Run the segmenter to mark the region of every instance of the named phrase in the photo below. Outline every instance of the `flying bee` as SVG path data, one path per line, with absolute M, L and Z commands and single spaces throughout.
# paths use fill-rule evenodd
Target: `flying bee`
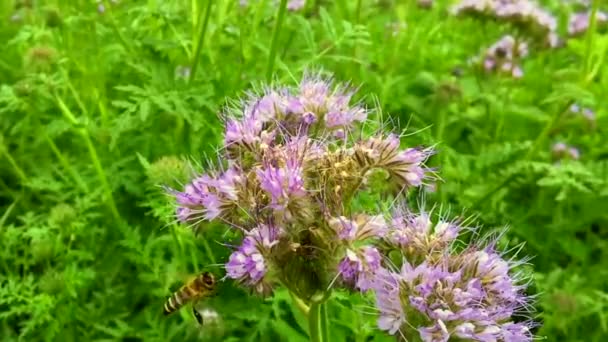
M 208 272 L 204 272 L 192 280 L 187 283 L 169 297 L 164 305 L 164 315 L 169 315 L 177 311 L 185 305 L 192 301 L 193 305 L 193 314 L 200 324 L 200 315 L 195 308 L 196 303 L 201 299 L 212 296 L 215 292 L 216 288 L 216 280 L 212 273 Z

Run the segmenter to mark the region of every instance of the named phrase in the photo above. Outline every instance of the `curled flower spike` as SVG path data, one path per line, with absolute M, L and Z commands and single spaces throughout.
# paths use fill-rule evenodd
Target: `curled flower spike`
M 405 208 L 401 207 L 396 209 L 388 228 L 388 232 L 385 239 L 389 246 L 399 248 L 410 253 L 414 253 L 418 256 L 423 256 L 434 251 L 442 251 L 457 238 L 463 228 L 454 222 L 449 222 L 441 220 L 434 224 L 427 213 L 416 214 Z
M 337 234 L 339 239 L 346 242 L 363 241 L 367 239 L 383 237 L 386 233 L 387 229 L 385 221 L 382 216 L 377 216 L 357 215 L 354 220 L 350 220 L 343 216 L 336 218 L 331 218 L 328 223 L 331 228 L 334 229 Z
M 399 150 L 399 139 L 394 135 L 390 135 L 385 138 L 379 137 L 371 138 L 367 140 L 359 142 L 355 147 L 355 157 L 360 167 L 370 169 L 379 168 L 387 171 L 394 180 L 402 187 L 412 187 L 421 186 L 426 179 L 431 179 L 429 172 L 430 170 L 424 167 L 423 164 L 431 154 L 432 150 L 411 148 L 404 150 Z
M 184 192 L 172 191 L 179 205 L 177 209 L 177 216 L 180 221 L 185 223 L 190 222 L 197 222 L 202 219 L 211 220 L 228 214 L 234 207 L 238 198 L 239 188 L 243 179 L 241 174 L 236 168 L 232 168 L 215 177 L 207 175 L 203 175 L 197 178 L 185 187 Z

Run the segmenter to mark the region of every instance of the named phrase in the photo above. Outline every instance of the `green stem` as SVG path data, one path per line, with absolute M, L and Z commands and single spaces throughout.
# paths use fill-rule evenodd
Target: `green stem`
M 594 38 L 596 33 L 597 19 L 597 14 L 599 10 L 599 6 L 600 0 L 594 0 L 592 6 L 589 25 L 588 29 L 586 33 L 585 41 L 586 45 L 585 55 L 584 74 L 585 79 L 591 67 L 591 61 Z
M 27 178 L 24 172 L 19 166 L 5 147 L 5 146 L 0 145 L 0 153 L 1 155 L 3 151 L 5 156 L 6 157 L 11 165 L 14 169 L 21 181 L 25 183 L 27 180 Z
M 309 316 L 309 333 L 311 342 L 328 342 L 328 332 L 327 315 L 324 303 L 318 303 L 314 302 L 310 305 Z
M 65 118 L 75 127 L 77 131 L 84 139 L 90 154 L 91 161 L 92 161 L 103 187 L 108 205 L 116 221 L 121 223 L 121 218 L 113 197 L 111 188 L 110 186 L 103 168 L 92 140 L 87 129 L 81 125 L 67 106 L 60 97 L 56 96 L 56 100 L 61 111 Z
M 268 62 L 266 76 L 267 82 L 271 82 L 274 68 L 275 60 L 277 52 L 278 46 L 278 39 L 285 15 L 287 6 L 287 0 L 281 0 L 278 11 L 277 19 L 274 26 L 270 52 Z
M 206 238 L 202 237 L 202 243 L 205 248 L 207 255 L 207 256 L 212 264 L 216 264 L 217 262 L 212 250 Z
M 106 15 L 109 16 L 110 25 L 116 36 L 127 52 L 131 54 L 135 52 L 134 51 L 131 45 L 127 41 L 122 33 L 119 28 L 115 17 L 114 16 L 111 8 L 111 4 L 106 0 L 104 0 L 104 5 L 106 9 Z
M 199 31 L 198 32 L 198 38 L 196 43 L 194 55 L 191 61 L 191 71 L 189 81 L 194 80 L 198 67 L 198 63 L 202 49 L 206 33 L 211 12 L 211 8 L 214 1 L 212 0 L 208 0 L 205 9 L 205 16 Z M 199 13 L 199 18 L 203 15 L 202 8 Z M 200 23 L 200 19 L 196 21 Z
M 62 166 L 67 170 L 77 184 L 84 192 L 89 192 L 88 188 L 86 184 L 78 174 L 71 166 L 70 164 L 61 152 L 54 142 L 48 135 L 45 131 L 43 134 L 45 139 Z

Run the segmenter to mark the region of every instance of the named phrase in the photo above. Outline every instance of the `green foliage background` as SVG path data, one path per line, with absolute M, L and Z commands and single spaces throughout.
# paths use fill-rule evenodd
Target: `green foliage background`
M 250 1 L 251 6 L 242 9 L 236 0 L 106 1 L 103 14 L 93 0 L 48 1 L 2 0 L 0 8 L 0 341 L 307 341 L 307 324 L 286 292 L 279 291 L 268 300 L 256 299 L 225 281 L 218 295 L 204 304 L 218 312 L 222 321 L 199 327 L 187 310 L 166 319 L 161 311 L 165 298 L 189 276 L 206 268 L 220 274 L 230 251 L 221 244 L 225 227 L 208 226 L 200 236 L 174 223 L 172 204 L 158 185 L 180 185 L 193 174 L 183 158 L 199 161 L 212 160 L 223 130 L 216 114 L 227 101 L 264 82 L 277 12 L 273 1 Z M 361 85 L 360 98 L 371 106 L 381 105 L 381 114 L 412 134 L 404 141 L 410 145 L 437 145 L 439 152 L 430 162 L 439 168 L 443 181 L 426 201 L 450 207 L 453 213 L 474 214 L 485 228 L 509 225 L 508 244 L 526 243 L 523 254 L 533 256 L 534 274 L 529 294 L 536 295 L 541 326 L 536 333 L 550 341 L 605 341 L 608 337 L 608 117 L 607 108 L 608 76 L 605 66 L 608 36 L 599 33 L 568 41 L 565 47 L 555 50 L 533 50 L 523 64 L 525 75 L 520 81 L 482 73 L 465 65 L 467 60 L 511 30 L 509 25 L 448 17 L 446 1 L 438 1 L 432 10 L 419 9 L 413 1 L 336 1 L 310 1 L 304 12 L 287 14 L 278 35 L 274 80 L 293 84 L 307 68 L 332 72 L 338 80 Z M 375 328 L 371 299 L 337 293 L 329 303 L 332 341 L 390 341 Z M 581 160 L 553 161 L 550 148 L 555 141 L 564 141 L 580 149 Z M 574 102 L 596 109 L 597 119 L 593 126 L 566 111 Z M 562 34 L 571 7 L 560 1 L 544 3 L 560 19 Z M 206 29 L 202 29 L 209 3 L 211 9 Z M 184 67 L 190 68 L 190 76 L 179 76 Z

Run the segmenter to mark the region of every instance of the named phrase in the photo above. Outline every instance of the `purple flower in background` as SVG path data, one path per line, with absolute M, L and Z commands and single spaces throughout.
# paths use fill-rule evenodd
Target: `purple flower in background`
M 586 107 L 582 107 L 577 104 L 573 104 L 570 108 L 570 112 L 574 114 L 579 115 L 586 119 L 589 123 L 594 123 L 596 119 L 595 114 L 595 112 L 590 108 Z
M 590 25 L 591 17 L 591 11 L 581 12 L 572 14 L 569 19 L 568 24 L 568 34 L 571 36 L 577 36 L 582 34 L 588 30 Z M 608 22 L 608 15 L 604 12 L 598 11 L 596 15 L 596 22 L 599 24 L 604 24 Z
M 287 5 L 287 9 L 291 11 L 296 11 L 300 10 L 304 8 L 306 4 L 306 1 L 304 0 L 290 0 Z
M 429 9 L 427 8 L 431 8 L 433 5 L 433 0 L 418 0 L 417 3 L 419 7 Z
M 518 27 L 523 28 L 528 32 L 531 37 L 539 38 L 543 42 L 550 47 L 555 47 L 559 46 L 559 39 L 557 33 L 557 19 L 550 12 L 539 7 L 537 3 L 531 0 L 462 0 L 451 8 L 452 14 L 462 16 L 467 15 L 509 22 Z
M 562 142 L 558 142 L 553 145 L 552 150 L 553 157 L 557 159 L 562 159 L 566 158 L 569 159 L 576 160 L 580 159 L 580 151 L 576 148 L 568 145 Z
M 180 65 L 176 67 L 175 72 L 175 77 L 177 78 L 186 79 L 190 78 L 191 72 L 191 68 L 188 66 L 184 66 Z
M 523 70 L 518 63 L 522 58 L 528 56 L 528 46 L 525 42 L 516 40 L 512 35 L 506 35 L 486 50 L 483 59 L 483 66 L 486 71 L 495 71 L 507 74 L 515 78 L 521 78 L 523 75 Z
M 306 0 L 289 0 L 287 4 L 287 9 L 291 11 L 296 11 L 300 10 L 304 8 L 306 3 Z M 240 0 L 238 4 L 242 7 L 248 6 L 249 4 L 249 0 Z M 280 1 L 275 1 L 275 6 L 278 6 L 279 2 Z

